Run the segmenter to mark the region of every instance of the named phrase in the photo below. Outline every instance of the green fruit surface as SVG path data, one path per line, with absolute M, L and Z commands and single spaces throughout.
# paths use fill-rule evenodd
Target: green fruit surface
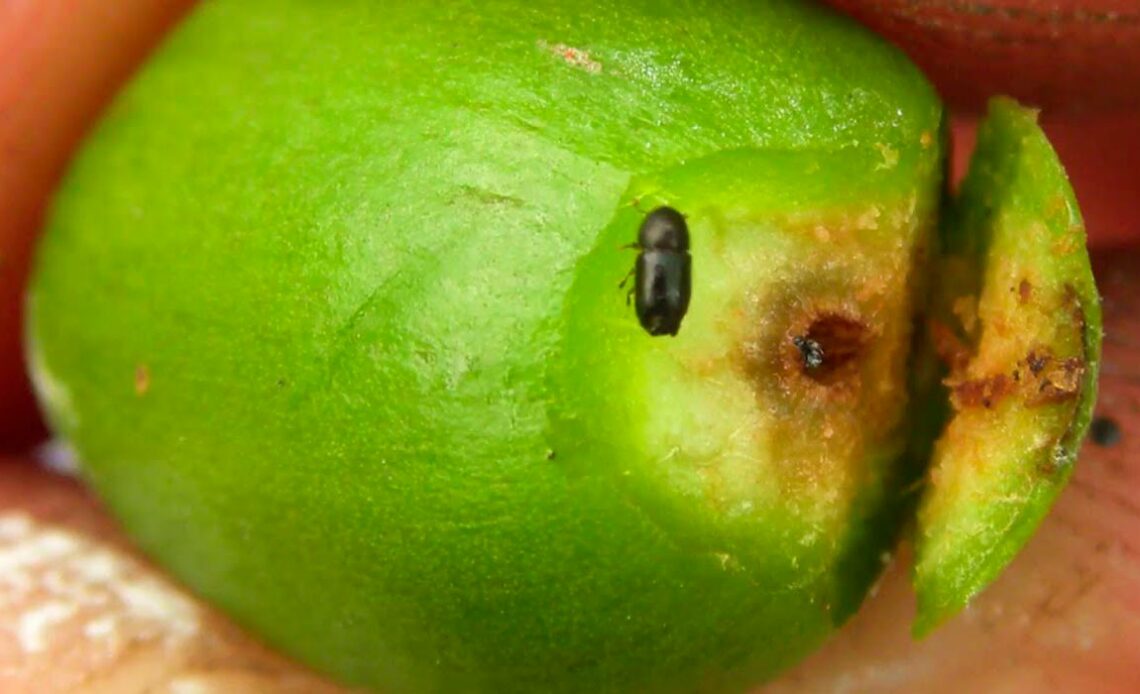
M 902 498 L 908 350 L 942 187 L 942 106 L 903 56 L 844 20 L 806 3 L 748 0 L 529 2 L 238 0 L 204 3 L 114 106 L 77 160 L 55 206 L 30 298 L 29 344 L 37 386 L 57 432 L 75 444 L 90 479 L 143 547 L 189 585 L 279 646 L 346 681 L 393 692 L 678 691 L 741 689 L 810 652 L 857 607 L 896 537 Z M 649 338 L 617 286 L 634 262 L 633 242 L 643 213 L 665 203 L 686 214 L 692 235 L 693 299 L 678 338 Z M 810 334 L 851 357 L 809 374 L 792 340 Z
M 1006 99 L 995 99 L 981 128 L 968 175 L 946 217 L 941 240 L 940 276 L 930 311 L 944 329 L 941 350 L 951 367 L 947 380 L 954 412 L 932 453 L 930 479 L 918 512 L 914 582 L 918 598 L 915 632 L 922 635 L 954 613 L 1001 572 L 1034 531 L 1071 474 L 1095 404 L 1101 337 L 1101 309 L 1085 245 L 1084 228 L 1074 195 L 1057 156 L 1037 124 L 1037 114 Z

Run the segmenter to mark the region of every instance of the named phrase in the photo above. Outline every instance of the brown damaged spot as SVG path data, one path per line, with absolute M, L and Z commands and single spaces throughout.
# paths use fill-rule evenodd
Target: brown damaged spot
M 1033 406 L 1059 403 L 1076 398 L 1080 392 L 1082 378 L 1085 372 L 1085 364 L 1081 358 L 1076 357 L 1060 360 L 1049 357 L 1036 375 L 1036 392 L 1028 398 L 1028 404 Z
M 1032 347 L 1006 372 L 966 377 L 973 356 L 972 351 L 950 326 L 931 319 L 929 329 L 938 357 L 948 367 L 950 374 L 943 382 L 951 390 L 951 401 L 956 409 L 979 408 L 990 409 L 1007 397 L 1017 395 L 1029 407 L 1058 404 L 1076 399 L 1080 396 L 1087 367 L 1085 356 L 1058 357 L 1049 346 L 1039 344 Z M 1073 322 L 1084 335 L 1086 321 L 1078 293 L 1071 284 L 1065 284 L 1062 309 L 1070 313 Z M 1028 279 L 1023 278 L 1009 290 L 1017 293 L 1019 304 L 1025 305 L 1033 298 L 1034 288 Z
M 858 319 L 853 312 L 832 305 L 826 308 L 811 304 L 803 306 L 790 306 L 778 311 L 767 319 L 788 325 L 784 333 L 770 333 L 771 337 L 761 341 L 744 341 L 736 353 L 735 368 L 755 386 L 758 398 L 765 399 L 775 396 L 782 400 L 790 396 L 798 403 L 804 397 L 819 405 L 829 403 L 828 407 L 858 401 L 862 387 L 862 364 L 877 331 Z
M 1021 304 L 1026 304 L 1031 300 L 1033 287 L 1031 283 L 1026 279 L 1022 279 L 1019 284 L 1017 290 L 1019 299 Z
M 783 493 L 793 498 L 807 495 L 825 479 L 829 485 L 844 486 L 843 478 L 852 473 L 850 466 L 867 443 L 869 420 L 877 406 L 861 407 L 866 394 L 863 363 L 873 352 L 870 338 L 877 333 L 855 318 L 854 307 L 845 304 L 802 302 L 797 292 L 790 292 L 750 317 L 757 329 L 735 350 L 734 367 L 753 387 L 759 405 L 772 414 L 767 440 L 778 447 L 776 476 Z M 771 325 L 786 325 L 783 331 L 772 330 Z M 818 354 L 807 344 L 809 339 L 818 347 Z M 797 337 L 804 346 L 804 352 L 794 343 Z
M 1007 397 L 1017 394 L 1031 407 L 1060 403 L 1076 398 L 1080 393 L 1082 377 L 1085 371 L 1085 361 L 1079 357 L 1059 359 L 1046 347 L 1035 347 L 1028 352 L 1025 358 L 1017 362 L 1009 374 L 1004 373 L 968 379 L 954 373 L 943 382 L 951 389 L 952 402 L 957 410 L 982 407 L 990 409 Z
M 836 314 L 823 314 L 811 322 L 804 334 L 793 336 L 791 342 L 798 355 L 801 374 L 823 385 L 831 385 L 850 375 L 853 369 L 857 369 L 859 358 L 869 338 L 869 330 L 862 322 L 847 316 Z
M 957 383 L 947 382 L 952 389 L 954 405 L 958 409 L 983 407 L 989 410 L 998 402 L 1016 390 L 1016 381 L 1003 373 L 988 377 L 968 380 Z
M 868 206 L 853 210 L 792 215 L 771 220 L 789 234 L 803 234 L 817 253 L 801 259 L 796 281 L 781 283 L 777 291 L 748 294 L 724 316 L 736 339 L 733 348 L 717 355 L 750 387 L 766 424 L 754 444 L 769 454 L 772 481 L 786 498 L 819 499 L 821 488 L 854 493 L 869 472 L 865 451 L 893 445 L 905 412 L 907 352 L 910 344 L 913 310 L 925 286 L 913 270 L 925 264 L 915 261 L 929 252 L 924 241 L 909 249 L 897 239 L 911 232 L 916 204 L 913 197 L 899 202 L 900 211 L 891 206 Z

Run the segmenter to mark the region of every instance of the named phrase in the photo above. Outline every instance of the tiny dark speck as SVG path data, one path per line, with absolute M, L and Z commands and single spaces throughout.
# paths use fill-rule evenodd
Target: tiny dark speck
M 1116 421 L 1110 417 L 1098 416 L 1092 421 L 1090 429 L 1090 435 L 1092 440 L 1096 445 L 1104 447 L 1110 447 L 1116 445 L 1122 437 L 1122 433 Z
M 556 457 L 556 452 L 552 449 L 546 451 L 546 459 L 549 461 L 553 461 Z
M 825 354 L 821 345 L 815 340 L 805 337 L 794 337 L 793 343 L 800 353 L 805 371 L 813 371 L 822 366 L 825 358 Z

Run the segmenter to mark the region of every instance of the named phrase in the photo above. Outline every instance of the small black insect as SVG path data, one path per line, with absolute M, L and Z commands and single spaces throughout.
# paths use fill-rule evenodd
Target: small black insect
M 652 336 L 676 335 L 689 304 L 691 295 L 691 258 L 689 254 L 689 232 L 684 217 L 673 208 L 663 206 L 655 209 L 646 216 L 640 227 L 637 242 L 630 246 L 641 250 L 631 274 L 635 277 L 627 298 L 634 295 L 637 316 L 642 327 Z M 624 286 L 628 277 L 618 286 Z
M 800 353 L 805 371 L 814 371 L 822 366 L 826 355 L 821 345 L 817 341 L 810 338 L 797 336 L 793 338 L 793 343 Z

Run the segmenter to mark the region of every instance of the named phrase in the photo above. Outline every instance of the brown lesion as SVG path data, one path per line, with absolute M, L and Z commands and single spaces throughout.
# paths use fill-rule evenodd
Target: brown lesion
M 870 337 L 870 331 L 865 323 L 853 317 L 837 313 L 823 313 L 812 320 L 801 334 L 793 334 L 789 342 L 794 353 L 790 355 L 793 361 L 798 361 L 798 370 L 805 376 L 820 384 L 831 385 L 848 377 L 858 368 L 858 362 L 866 347 Z
M 1005 371 L 979 375 L 967 374 L 974 357 L 970 349 L 949 326 L 932 320 L 930 330 L 937 353 L 949 370 L 949 375 L 943 382 L 950 390 L 952 403 L 957 410 L 976 408 L 991 409 L 1008 397 L 1017 396 L 1029 407 L 1057 404 L 1076 399 L 1080 394 L 1087 365 L 1083 356 L 1061 357 L 1050 346 L 1038 343 L 1032 346 Z M 1064 300 L 1067 308 L 1071 308 L 1074 321 L 1083 330 L 1085 317 L 1075 290 L 1067 284 Z M 1023 305 L 1033 297 L 1033 286 L 1023 278 L 1016 287 L 1019 303 Z
M 1080 393 L 1083 376 L 1086 368 L 1084 360 L 1080 357 L 1058 358 L 1052 355 L 1031 351 L 1026 360 L 1031 376 L 1027 381 L 1027 404 L 1034 406 L 1060 403 L 1076 398 Z
M 852 404 L 861 397 L 864 365 L 872 351 L 871 347 L 880 329 L 865 320 L 852 302 L 804 301 L 793 300 L 770 307 L 762 312 L 766 324 L 784 324 L 784 329 L 778 332 L 764 328 L 755 336 L 763 339 L 744 340 L 737 351 L 736 369 L 755 386 L 758 399 L 779 402 L 804 404 L 807 400 L 829 408 L 845 403 Z
M 1031 300 L 1033 292 L 1033 287 L 1028 279 L 1022 279 L 1019 283 L 1017 288 L 1019 301 L 1022 305 L 1026 304 Z
M 947 379 L 946 384 L 951 388 L 952 398 L 955 408 L 959 410 L 969 408 L 983 407 L 989 409 L 1002 400 L 1016 391 L 1016 380 L 1003 373 L 984 377 L 957 381 L 952 377 Z
M 1031 407 L 1060 403 L 1075 399 L 1081 391 L 1081 381 L 1085 371 L 1085 362 L 1081 357 L 1060 358 L 1054 355 L 1048 347 L 1038 346 L 1029 350 L 1024 358 L 1016 362 L 1010 372 L 967 378 L 959 372 L 953 372 L 944 382 L 950 388 L 953 404 L 957 410 L 981 407 L 990 409 L 1009 396 L 1018 395 Z
M 819 498 L 821 488 L 852 493 L 874 473 L 866 451 L 893 445 L 905 410 L 907 353 L 915 304 L 925 288 L 915 269 L 925 265 L 926 244 L 919 238 L 909 250 L 884 230 L 913 223 L 913 204 L 901 218 L 887 206 L 835 215 L 776 220 L 791 233 L 810 234 L 810 243 L 819 246 L 818 253 L 798 260 L 793 278 L 741 297 L 724 323 L 736 333 L 735 345 L 727 354 L 733 372 L 751 388 L 763 425 L 754 443 L 783 494 L 790 499 Z
M 895 400 L 882 391 L 882 381 L 894 381 L 894 373 L 879 373 L 890 361 L 876 346 L 883 328 L 865 318 L 867 311 L 850 299 L 804 299 L 802 293 L 787 292 L 748 312 L 755 328 L 735 351 L 734 368 L 753 386 L 758 406 L 765 410 L 768 426 L 761 446 L 773 446 L 773 466 L 785 495 L 802 498 L 820 485 L 846 489 L 860 473 L 861 452 L 893 424 Z

